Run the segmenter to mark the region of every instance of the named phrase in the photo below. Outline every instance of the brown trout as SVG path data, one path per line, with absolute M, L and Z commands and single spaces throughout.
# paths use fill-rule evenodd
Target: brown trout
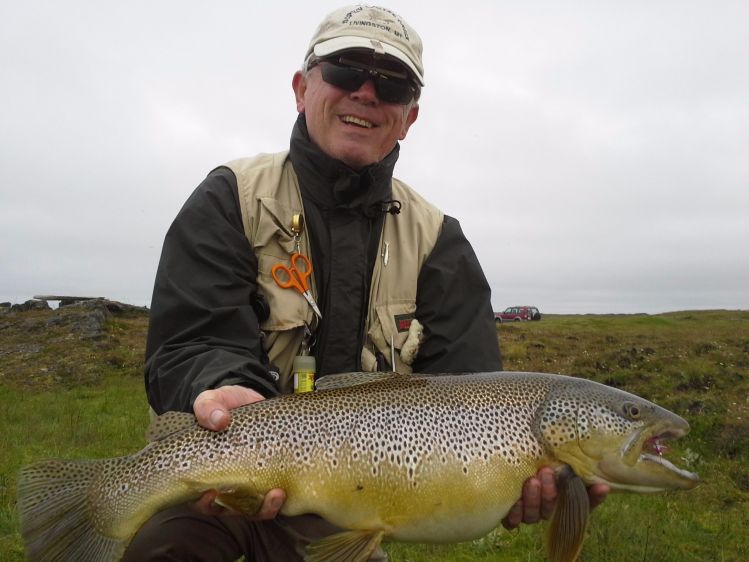
M 322 378 L 325 388 L 306 394 L 286 395 L 232 410 L 231 426 L 219 433 L 198 426 L 192 414 L 171 412 L 155 419 L 148 431 L 149 445 L 131 456 L 103 460 L 43 461 L 21 470 L 18 481 L 18 506 L 22 532 L 30 561 L 117 561 L 140 526 L 159 510 L 198 498 L 204 491 L 218 489 L 223 504 L 252 514 L 269 488 L 283 488 L 288 496 L 281 513 L 288 515 L 314 513 L 347 530 L 309 545 L 307 559 L 314 562 L 335 558 L 346 548 L 346 560 L 366 560 L 382 540 L 417 542 L 458 542 L 477 538 L 494 529 L 520 496 L 524 481 L 544 465 L 560 468 L 558 508 L 549 526 L 549 559 L 568 562 L 578 558 L 587 523 L 588 503 L 584 485 L 604 482 L 616 490 L 643 492 L 693 488 L 699 481 L 697 475 L 678 468 L 661 455 L 664 441 L 686 435 L 689 427 L 684 419 L 640 397 L 587 380 L 551 374 L 501 372 L 457 375 L 347 374 Z

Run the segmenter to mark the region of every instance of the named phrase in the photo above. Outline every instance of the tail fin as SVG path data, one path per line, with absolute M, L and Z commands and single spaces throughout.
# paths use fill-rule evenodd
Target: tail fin
M 17 498 L 21 532 L 26 546 L 28 558 L 30 562 L 77 561 L 106 562 L 119 560 L 127 543 L 121 540 L 105 536 L 96 527 L 97 520 L 90 499 L 92 486 L 96 485 L 98 477 L 110 461 L 106 460 L 92 461 L 73 461 L 51 460 L 41 462 L 25 468 L 19 473 Z

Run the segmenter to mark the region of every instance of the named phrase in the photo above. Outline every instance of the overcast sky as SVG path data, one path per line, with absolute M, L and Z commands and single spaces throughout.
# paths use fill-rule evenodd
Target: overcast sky
M 532 304 L 549 313 L 655 312 L 710 308 L 749 309 L 749 4 L 746 0 L 522 1 L 451 2 L 393 0 L 385 5 L 400 13 L 423 36 L 426 83 L 419 117 L 402 146 L 395 174 L 460 222 L 479 256 L 492 289 L 494 310 L 517 304 Z M 164 234 L 183 202 L 212 168 L 240 156 L 285 149 L 296 114 L 290 81 L 321 18 L 344 2 L 315 1 L 259 2 L 232 0 L 0 1 L 0 301 L 21 302 L 36 294 L 99 296 L 147 306 Z

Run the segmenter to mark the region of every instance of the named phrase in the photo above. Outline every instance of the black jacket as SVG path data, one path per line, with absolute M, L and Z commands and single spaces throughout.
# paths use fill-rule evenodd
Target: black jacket
M 191 411 L 194 400 L 201 391 L 231 384 L 245 385 L 268 397 L 278 392 L 264 353 L 258 317 L 252 303 L 257 291 L 257 261 L 243 230 L 236 179 L 229 169 L 221 166 L 209 174 L 183 206 L 166 235 L 155 282 L 147 346 L 145 380 L 149 401 L 157 413 L 169 410 Z M 309 140 L 302 115 L 293 131 L 289 155 L 300 183 L 318 292 L 318 301 L 323 317 L 314 349 L 318 374 L 359 370 L 372 266 L 377 256 L 379 235 L 390 194 L 391 175 L 398 156 L 398 146 L 381 162 L 357 172 L 321 152 Z M 445 215 L 442 231 L 418 278 L 416 318 L 424 325 L 424 339 L 413 367 L 415 372 L 470 372 L 502 370 L 488 284 L 473 251 L 455 219 Z

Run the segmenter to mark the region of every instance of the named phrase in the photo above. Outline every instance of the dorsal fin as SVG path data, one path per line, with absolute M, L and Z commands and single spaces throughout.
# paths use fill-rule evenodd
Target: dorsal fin
M 153 418 L 145 434 L 146 438 L 149 442 L 157 441 L 161 440 L 182 430 L 193 427 L 197 424 L 195 416 L 189 413 L 174 411 L 170 411 Z
M 326 375 L 317 380 L 315 386 L 316 390 L 329 390 L 350 387 L 395 378 L 407 377 L 409 375 L 405 375 L 395 372 L 350 372 L 344 373 Z

